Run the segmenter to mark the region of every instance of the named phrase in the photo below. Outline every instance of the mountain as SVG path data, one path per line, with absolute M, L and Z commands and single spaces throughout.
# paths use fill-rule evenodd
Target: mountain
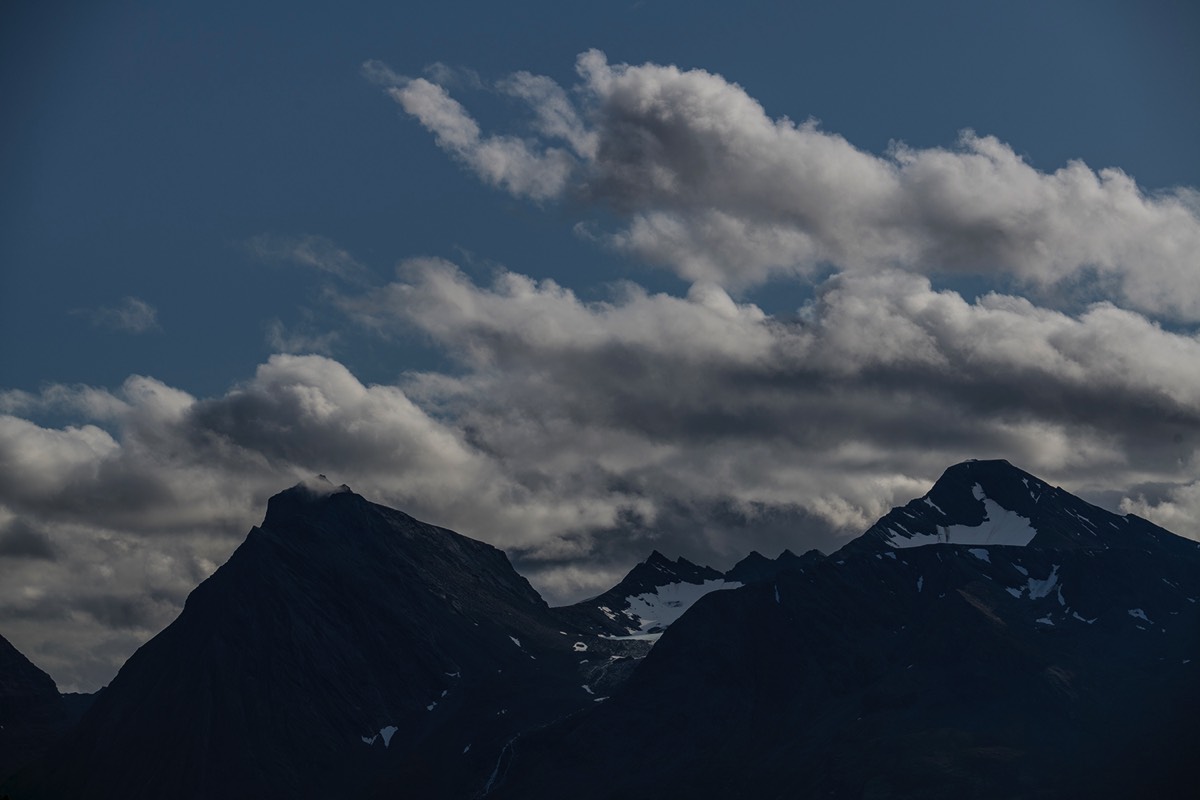
M 1096 507 L 1002 460 L 982 461 L 975 460 L 949 467 L 926 495 L 888 513 L 862 535 L 841 549 L 844 554 L 904 549 L 934 543 L 1029 546 L 1041 549 L 1072 549 L 1140 548 L 1175 552 L 1186 557 L 1193 550 L 1191 543 L 1134 515 L 1121 516 Z
M 1200 573 L 1200 546 L 1137 518 L 1112 515 L 999 460 L 951 466 L 925 497 L 894 510 L 832 557 L 806 556 L 804 564 L 738 590 L 708 593 L 667 630 L 628 681 L 605 702 L 527 736 L 490 798 L 553 798 L 568 784 L 573 798 L 884 797 L 927 798 L 1192 797 L 1200 775 Z
M 47 748 L 65 729 L 69 721 L 68 712 L 51 677 L 32 663 L 4 638 L 0 635 L 0 781 Z
M 652 642 L 671 624 L 678 619 L 700 598 L 713 591 L 735 589 L 747 583 L 769 579 L 780 571 L 803 563 L 803 559 L 786 550 L 774 561 L 754 551 L 724 574 L 708 566 L 699 566 L 681 557 L 672 561 L 655 549 L 646 561 L 639 563 L 616 585 L 599 596 L 554 610 L 566 621 L 578 629 L 602 635 L 640 638 Z
M 1136 517 L 1110 514 L 999 460 L 951 466 L 925 496 L 894 510 L 833 555 L 749 556 L 725 573 L 655 552 L 607 593 L 570 607 L 550 608 L 494 547 L 367 501 L 344 487 L 308 481 L 271 498 L 265 517 L 226 563 L 192 593 L 178 619 L 131 657 L 111 684 L 95 697 L 72 732 L 0 788 L 15 798 L 270 797 L 606 798 L 857 797 L 954 798 L 1191 797 L 1200 775 L 1200 546 Z M 64 708 L 49 678 L 0 646 L 0 696 L 22 698 L 12 708 Z
M 17 798 L 84 796 L 91 798 L 362 797 L 403 785 L 414 797 L 469 797 L 485 784 L 506 744 L 518 734 L 594 703 L 594 688 L 584 685 L 587 663 L 621 656 L 621 644 L 569 632 L 499 549 L 369 502 L 346 488 L 310 481 L 270 498 L 265 518 L 224 565 L 191 593 L 179 618 L 135 653 L 83 716 L 73 735 L 38 767 L 21 774 L 7 789 Z

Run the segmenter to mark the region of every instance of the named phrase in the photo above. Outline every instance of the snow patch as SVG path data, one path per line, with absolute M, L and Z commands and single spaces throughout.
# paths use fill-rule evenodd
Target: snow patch
M 774 594 L 776 605 L 781 603 L 779 590 L 777 584 L 774 587 Z
M 627 614 L 634 619 L 640 633 L 648 633 L 654 627 L 665 628 L 675 621 L 701 597 L 713 591 L 741 588 L 741 582 L 718 580 L 705 580 L 702 584 L 682 583 L 674 583 L 655 587 L 655 591 L 627 597 L 626 601 L 629 606 Z
M 916 585 L 919 594 L 923 589 L 923 584 L 924 582 L 923 575 L 918 577 Z
M 1028 518 L 1004 508 L 984 495 L 980 485 L 976 483 L 972 490 L 975 497 L 985 504 L 985 519 L 980 525 L 974 526 L 961 525 L 937 526 L 937 534 L 914 534 L 910 536 L 901 536 L 890 531 L 886 541 L 896 548 L 906 548 L 938 543 L 965 544 L 984 544 L 1026 546 L 1038 534 Z
M 427 711 L 431 711 L 435 709 L 438 705 L 437 701 L 432 702 L 426 706 Z
M 978 548 L 972 548 L 966 551 L 976 558 L 988 563 L 991 563 L 989 554 L 986 549 Z
M 369 745 L 373 745 L 378 738 L 382 737 L 384 742 L 385 748 L 390 745 L 390 741 L 394 733 L 398 731 L 398 727 L 389 725 L 380 729 L 378 733 L 369 737 L 365 736 L 360 737 L 362 742 Z
M 1016 598 L 1020 598 L 1023 594 L 1023 590 L 1016 588 L 1006 587 L 1006 591 Z
M 1153 624 L 1148 618 L 1143 610 L 1139 608 L 1130 609 L 1126 612 L 1132 617 L 1140 619 L 1148 623 Z
M 1052 620 L 1047 614 L 1047 616 L 1040 618 L 1036 620 L 1037 623 L 1051 626 L 1055 626 Z
M 585 684 L 581 686 L 582 689 L 590 695 L 594 695 L 594 691 L 590 688 L 590 686 Z
M 573 650 L 576 652 L 582 652 L 587 651 L 588 647 L 586 643 L 577 641 L 573 645 Z
M 510 640 L 519 648 L 523 649 L 521 643 L 518 638 L 513 636 L 509 636 Z
M 1029 574 L 1027 569 L 1022 566 L 1017 564 L 1013 564 L 1014 569 L 1015 569 L 1024 576 L 1028 577 Z
M 1078 613 L 1073 611 L 1072 614 L 1073 617 L 1078 620 L 1084 622 L 1088 624 L 1094 624 L 1098 618 L 1088 619 L 1085 618 Z
M 1040 599 L 1045 597 L 1057 586 L 1057 573 L 1059 569 L 1059 565 L 1053 565 L 1051 574 L 1045 580 L 1039 580 L 1030 578 L 1028 582 L 1029 595 L 1031 599 Z

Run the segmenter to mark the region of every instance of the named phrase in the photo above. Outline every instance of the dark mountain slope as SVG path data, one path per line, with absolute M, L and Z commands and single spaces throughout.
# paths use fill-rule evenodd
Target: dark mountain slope
M 408 786 L 414 796 L 467 796 L 484 783 L 504 743 L 524 729 L 548 722 L 593 701 L 578 679 L 579 655 L 539 596 L 495 548 L 369 502 L 345 489 L 296 487 L 271 499 L 263 525 L 253 530 L 229 561 L 193 592 L 179 618 L 132 657 L 84 717 L 74 736 L 41 769 L 24 775 L 12 790 L 14 797 L 291 797 L 362 796 L 377 785 Z
M 33 664 L 4 638 L 0 636 L 0 782 L 43 751 L 66 730 L 69 714 L 51 677 Z
M 1057 495 L 1056 506 L 1080 514 L 1073 529 L 1058 511 L 1049 515 L 1054 535 L 1022 547 L 937 544 L 909 549 L 857 546 L 745 588 L 706 595 L 669 629 L 625 686 L 606 702 L 523 740 L 503 782 L 490 796 L 501 798 L 557 798 L 568 783 L 577 798 L 881 797 L 936 798 L 1195 796 L 1200 719 L 1200 552 L 1195 544 L 1137 520 L 1101 532 L 1083 501 Z M 931 495 L 942 509 L 944 527 L 982 525 L 972 479 Z M 987 482 L 987 496 L 1016 503 Z M 976 467 L 961 465 L 946 474 L 971 476 Z M 1007 466 L 1010 487 L 1027 475 Z

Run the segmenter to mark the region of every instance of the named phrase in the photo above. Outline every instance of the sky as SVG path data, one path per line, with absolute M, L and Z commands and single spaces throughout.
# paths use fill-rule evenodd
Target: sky
M 17 1 L 0 13 L 0 401 L 0 632 L 68 690 L 92 691 L 109 681 L 126 657 L 177 615 L 189 591 L 222 563 L 263 515 L 268 496 L 319 472 L 371 499 L 499 546 L 552 604 L 600 593 L 654 549 L 725 569 L 746 553 L 837 549 L 893 506 L 923 494 L 946 466 L 968 458 L 1002 458 L 1101 505 L 1200 539 L 1200 11 L 1187 1 L 693 3 L 644 1 L 609 3 L 280 4 L 96 2 L 71 10 Z

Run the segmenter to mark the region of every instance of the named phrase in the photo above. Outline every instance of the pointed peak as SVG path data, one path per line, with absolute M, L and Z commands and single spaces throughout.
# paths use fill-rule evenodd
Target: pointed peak
M 663 564 L 672 565 L 676 562 L 674 562 L 655 548 L 644 563 L 649 564 Z
M 752 551 L 736 563 L 731 572 L 750 565 L 758 565 L 770 562 L 770 560 L 756 550 Z

